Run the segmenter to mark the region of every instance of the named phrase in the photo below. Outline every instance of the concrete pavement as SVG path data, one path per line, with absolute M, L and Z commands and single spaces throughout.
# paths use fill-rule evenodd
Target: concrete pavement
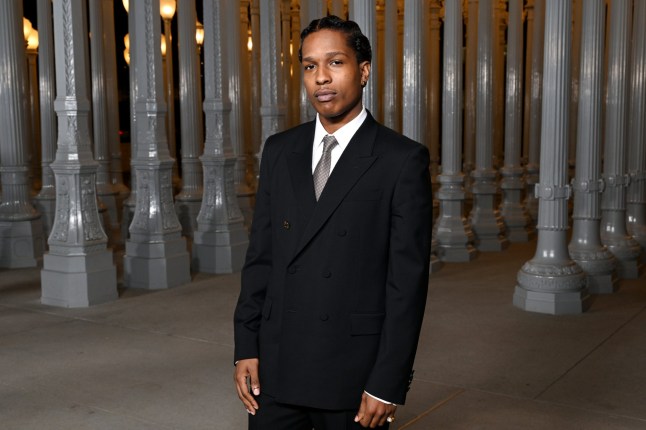
M 417 357 L 415 379 L 406 405 L 399 407 L 395 429 L 646 429 L 646 279 L 622 281 L 616 294 L 596 297 L 589 311 L 578 316 L 551 316 L 524 312 L 511 305 L 517 270 L 534 254 L 535 242 L 513 245 L 503 252 L 482 253 L 472 263 L 448 264 L 431 276 L 427 312 Z M 232 313 L 239 287 L 239 274 L 219 276 L 195 274 L 190 284 L 164 291 L 121 289 L 118 301 L 86 309 L 63 309 L 40 305 L 39 269 L 0 270 L 0 428 L 8 430 L 44 429 L 149 430 L 246 429 L 246 413 L 237 399 L 232 383 Z

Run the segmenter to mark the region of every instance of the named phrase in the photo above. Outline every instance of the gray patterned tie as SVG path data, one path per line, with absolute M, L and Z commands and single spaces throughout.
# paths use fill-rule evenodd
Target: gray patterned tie
M 333 135 L 326 135 L 323 139 L 324 146 L 322 155 L 314 170 L 313 177 L 316 198 L 317 202 L 329 177 L 331 164 L 331 151 L 338 143 Z

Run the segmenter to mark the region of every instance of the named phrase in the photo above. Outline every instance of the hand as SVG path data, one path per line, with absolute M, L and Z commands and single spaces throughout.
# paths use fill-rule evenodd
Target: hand
M 364 392 L 359 410 L 354 420 L 355 422 L 359 422 L 364 428 L 375 428 L 378 426 L 383 426 L 386 422 L 387 418 L 394 416 L 397 405 L 388 404 L 380 401 L 368 395 Z
M 253 395 L 258 396 L 260 392 L 259 374 L 258 370 L 259 366 L 259 360 L 255 358 L 253 359 L 244 359 L 237 362 L 234 373 L 234 380 L 239 398 L 243 402 L 248 413 L 255 415 L 256 411 L 259 407 Z

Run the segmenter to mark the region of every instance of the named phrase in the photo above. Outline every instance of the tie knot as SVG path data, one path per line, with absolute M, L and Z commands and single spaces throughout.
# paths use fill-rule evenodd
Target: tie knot
M 323 148 L 323 152 L 325 153 L 331 151 L 338 143 L 336 139 L 333 135 L 326 135 L 323 139 L 324 146 Z

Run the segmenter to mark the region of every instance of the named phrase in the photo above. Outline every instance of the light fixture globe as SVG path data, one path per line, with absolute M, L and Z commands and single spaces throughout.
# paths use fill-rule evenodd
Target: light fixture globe
M 196 42 L 198 46 L 202 46 L 204 41 L 204 29 L 203 24 L 198 21 L 196 24 Z
M 176 0 L 160 0 L 160 13 L 161 17 L 165 20 L 171 20 L 175 14 L 176 6 Z

